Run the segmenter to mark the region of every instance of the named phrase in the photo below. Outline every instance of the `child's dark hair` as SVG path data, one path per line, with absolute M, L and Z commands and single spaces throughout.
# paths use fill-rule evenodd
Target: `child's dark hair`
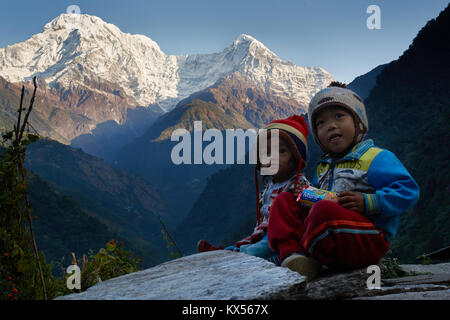
M 336 87 L 347 88 L 347 85 L 345 83 L 336 81 L 332 81 L 329 85 L 328 87 Z

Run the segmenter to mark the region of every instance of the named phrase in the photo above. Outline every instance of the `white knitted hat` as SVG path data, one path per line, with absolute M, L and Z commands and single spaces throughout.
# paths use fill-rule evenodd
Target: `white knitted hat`
M 364 137 L 368 130 L 368 121 L 364 104 L 361 98 L 351 90 L 346 88 L 332 86 L 321 90 L 316 94 L 310 102 L 308 109 L 308 118 L 309 124 L 316 142 L 321 146 L 317 136 L 317 131 L 314 119 L 318 112 L 327 106 L 340 106 L 345 108 L 348 110 L 354 115 L 355 123 L 358 135 L 356 138 L 356 143 L 359 143 Z

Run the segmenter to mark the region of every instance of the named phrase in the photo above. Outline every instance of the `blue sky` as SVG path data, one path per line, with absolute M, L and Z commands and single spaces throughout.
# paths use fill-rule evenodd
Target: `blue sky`
M 82 13 L 98 16 L 107 22 L 115 24 L 124 32 L 143 34 L 156 41 L 166 54 L 209 53 L 221 51 L 243 33 L 250 35 L 263 43 L 283 60 L 289 60 L 300 66 L 320 66 L 327 70 L 338 80 L 348 82 L 379 65 L 397 59 L 408 47 L 421 28 L 431 19 L 436 17 L 449 3 L 445 0 L 420 1 L 416 0 L 377 1 L 353 0 L 270 0 L 228 0 L 224 1 L 208 0 L 179 0 L 149 1 L 89 0 L 81 1 L 47 0 L 24 1 L 10 1 L 0 6 L 0 48 L 23 41 L 40 32 L 45 24 L 60 14 L 66 12 L 69 5 L 78 5 Z M 365 12 L 370 4 L 379 5 L 381 12 L 381 29 L 369 30 L 366 25 L 366 20 L 371 15 Z

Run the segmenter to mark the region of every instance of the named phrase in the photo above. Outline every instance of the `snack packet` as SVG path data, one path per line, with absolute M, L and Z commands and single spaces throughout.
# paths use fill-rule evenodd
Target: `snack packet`
M 299 193 L 299 194 L 296 201 L 303 207 L 308 209 L 312 207 L 313 205 L 319 201 L 324 200 L 336 201 L 337 203 L 338 199 L 337 194 L 334 192 L 329 191 L 316 188 L 310 186 L 305 188 Z

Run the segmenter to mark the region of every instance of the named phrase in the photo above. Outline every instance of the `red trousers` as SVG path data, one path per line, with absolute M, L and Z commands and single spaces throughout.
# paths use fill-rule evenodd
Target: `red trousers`
M 271 248 L 279 253 L 281 261 L 290 254 L 295 252 L 302 253 L 315 258 L 322 264 L 327 266 L 347 269 L 362 267 L 378 263 L 379 261 L 389 249 L 389 244 L 384 238 L 381 232 L 362 214 L 343 208 L 337 202 L 323 200 L 315 204 L 308 212 L 300 207 L 291 193 L 285 192 L 279 194 L 272 204 L 270 212 L 268 232 L 268 239 Z

